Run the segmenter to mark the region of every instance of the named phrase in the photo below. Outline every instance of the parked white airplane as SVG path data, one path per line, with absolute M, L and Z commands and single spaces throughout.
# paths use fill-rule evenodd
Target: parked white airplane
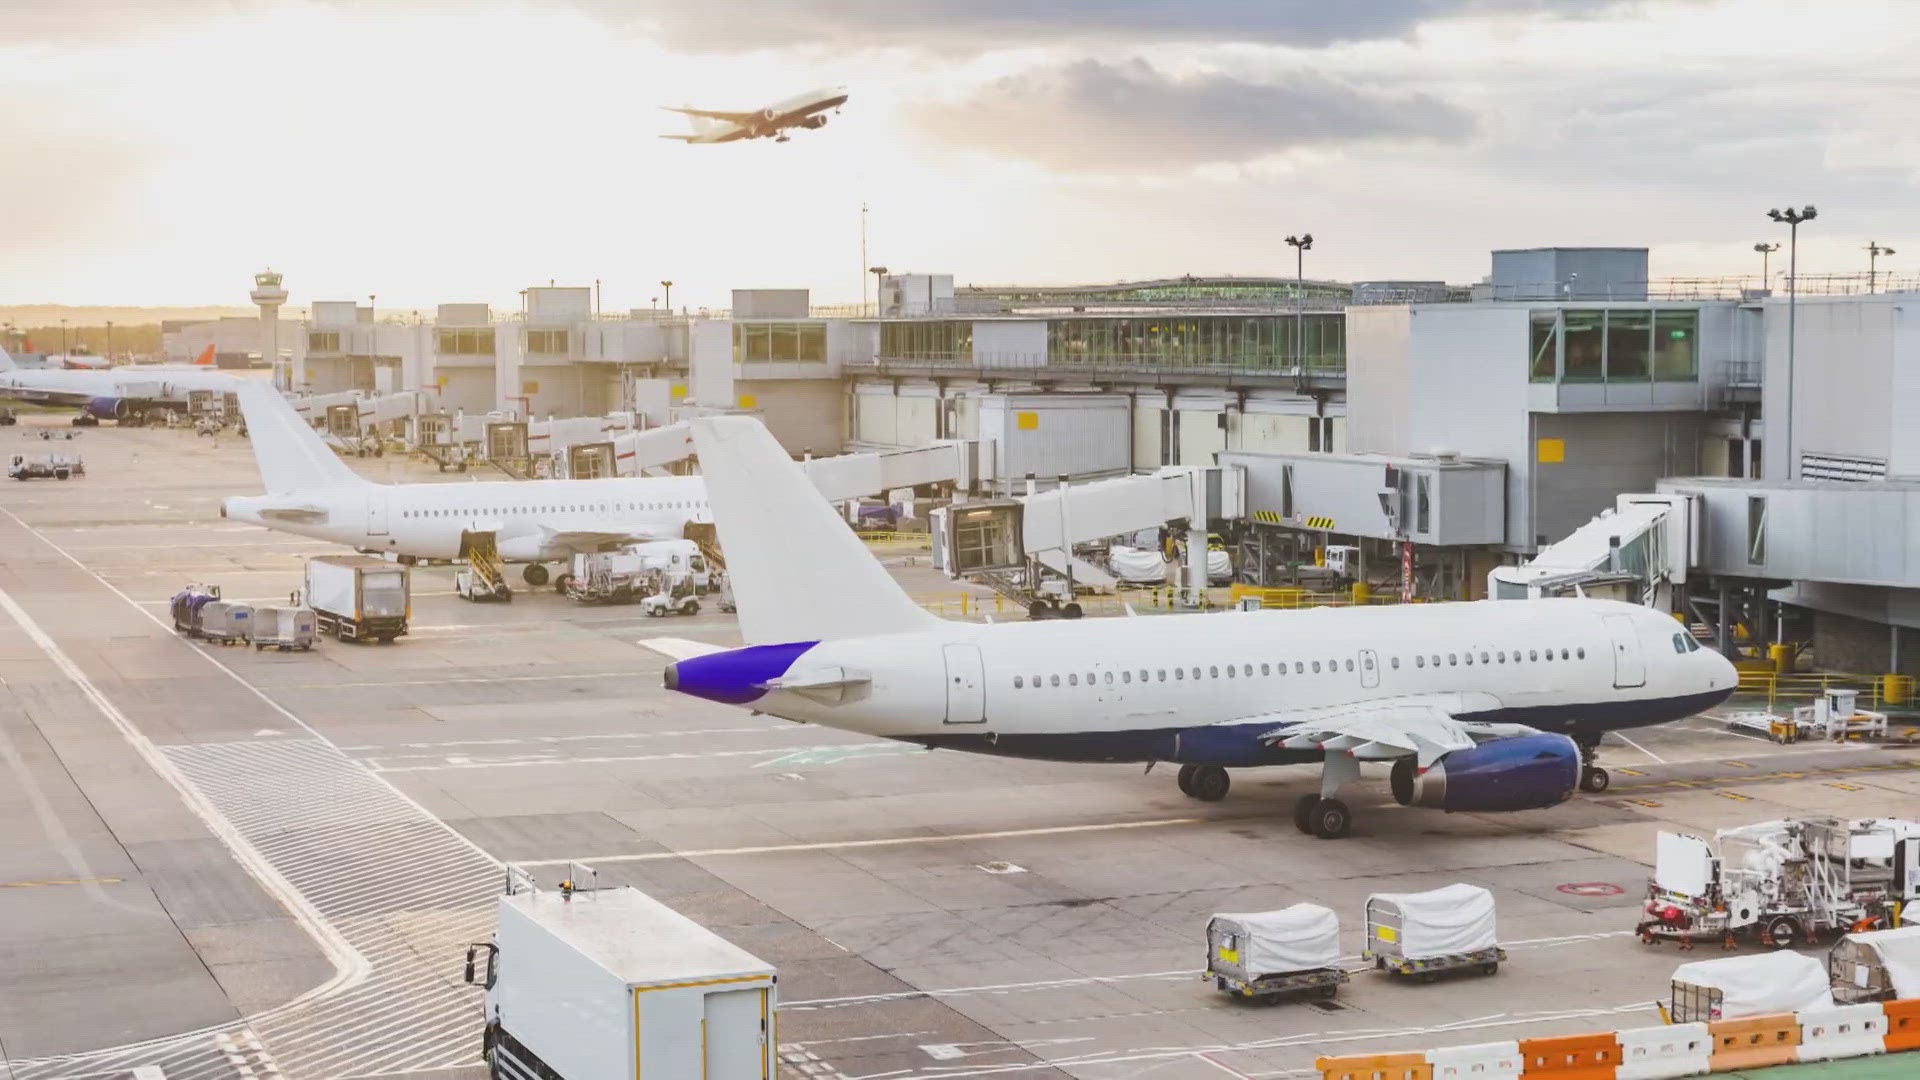
M 1369 762 L 1391 763 L 1392 792 L 1399 803 L 1457 811 L 1509 811 L 1548 807 L 1609 783 L 1591 755 L 1605 731 L 1674 721 L 1722 702 L 1736 686 L 1732 664 L 1699 646 L 1671 618 L 1633 604 L 1581 599 L 1485 602 L 990 624 L 939 621 L 913 603 L 820 498 L 765 429 L 749 417 L 711 417 L 691 422 L 748 647 L 726 650 L 670 638 L 649 642 L 676 660 L 664 674 L 668 689 L 785 718 L 938 748 L 1061 761 L 1177 763 L 1182 792 L 1207 801 L 1227 794 L 1228 768 L 1322 762 L 1321 788 L 1296 803 L 1295 825 L 1325 839 L 1347 834 L 1352 813 L 1336 795 Z
M 492 533 L 503 561 L 527 563 L 523 580 L 536 587 L 549 581 L 544 562 L 569 560 L 576 553 L 614 549 L 632 543 L 681 537 L 686 522 L 708 520 L 704 482 L 697 477 L 377 484 L 354 473 L 275 389 L 252 382 L 238 392 L 266 495 L 229 497 L 222 502 L 221 517 L 351 546 L 368 553 L 393 553 L 406 560 L 461 558 L 465 535 Z
M 34 400 L 77 405 L 82 410 L 75 423 L 143 416 L 151 408 L 165 408 L 178 411 L 187 407 L 191 391 L 206 390 L 233 392 L 241 381 L 212 367 L 213 350 L 210 345 L 193 365 L 127 366 L 84 370 L 18 367 L 4 349 L 0 349 L 0 393 Z
M 689 117 L 693 134 L 660 136 L 690 143 L 721 143 L 741 140 L 772 137 L 778 142 L 789 142 L 788 128 L 816 129 L 826 125 L 827 117 L 823 113 L 829 109 L 837 111 L 849 98 L 845 87 L 831 87 L 813 91 L 780 101 L 756 111 L 736 112 L 698 109 L 686 106 L 665 108 Z

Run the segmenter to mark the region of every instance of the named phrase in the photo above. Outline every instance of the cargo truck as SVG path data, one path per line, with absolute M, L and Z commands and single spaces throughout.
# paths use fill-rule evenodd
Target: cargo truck
M 605 1080 L 618 1077 L 652 1080 L 768 1080 L 776 1075 L 775 1048 L 776 969 L 634 888 L 556 892 L 527 889 L 501 896 L 493 941 L 468 947 L 466 981 L 485 987 L 482 1054 L 493 1077 L 520 1080 Z
M 323 556 L 309 559 L 306 566 L 305 604 L 313 610 L 320 634 L 332 633 L 338 640 L 375 640 L 385 644 L 407 633 L 410 616 L 410 580 L 407 566 L 365 556 Z

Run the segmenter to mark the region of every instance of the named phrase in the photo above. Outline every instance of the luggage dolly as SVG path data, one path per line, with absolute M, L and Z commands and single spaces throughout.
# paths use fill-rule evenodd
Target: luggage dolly
M 1339 986 L 1351 980 L 1347 971 L 1336 968 L 1324 968 L 1301 971 L 1263 975 L 1250 982 L 1220 974 L 1204 973 L 1202 977 L 1212 981 L 1217 989 L 1230 995 L 1262 1005 L 1274 1005 L 1290 997 L 1329 1001 L 1336 996 Z
M 1363 954 L 1363 958 L 1372 960 L 1376 970 L 1384 970 L 1396 975 L 1415 978 L 1424 983 L 1435 982 L 1442 973 L 1477 968 L 1481 974 L 1490 976 L 1497 973 L 1500 963 L 1508 958 L 1503 948 L 1495 947 L 1466 953 L 1411 960 L 1399 957 L 1389 957 L 1368 951 Z

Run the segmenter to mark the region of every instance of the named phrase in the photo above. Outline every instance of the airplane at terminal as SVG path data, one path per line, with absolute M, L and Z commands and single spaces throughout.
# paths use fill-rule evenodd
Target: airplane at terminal
M 18 367 L 4 349 L 0 349 L 0 394 L 47 402 L 77 405 L 88 422 L 107 419 L 124 420 L 141 416 L 151 409 L 185 410 L 192 391 L 233 392 L 241 381 L 213 367 L 214 350 L 210 344 L 191 365 L 144 365 L 82 370 Z
M 465 557 L 471 537 L 491 534 L 502 561 L 527 564 L 522 580 L 537 587 L 550 580 L 543 563 L 645 541 L 680 538 L 687 521 L 708 521 L 704 483 L 697 477 L 377 484 L 354 473 L 274 388 L 255 381 L 238 392 L 266 495 L 226 497 L 220 516 L 400 558 L 448 560 Z
M 1295 826 L 1325 839 L 1347 834 L 1353 815 L 1337 795 L 1367 761 L 1390 764 L 1392 794 L 1400 804 L 1474 813 L 1546 808 L 1610 782 L 1591 757 L 1605 732 L 1678 720 L 1725 701 L 1737 684 L 1733 666 L 1656 610 L 1613 601 L 1562 599 L 1246 612 L 990 624 L 946 622 L 918 607 L 821 499 L 764 427 L 749 417 L 708 417 L 691 423 L 747 646 L 732 650 L 670 638 L 647 642 L 675 660 L 664 673 L 668 689 L 768 714 L 925 746 L 1045 760 L 1177 764 L 1182 792 L 1208 802 L 1225 796 L 1231 768 L 1320 762 L 1322 784 L 1295 804 Z
M 688 116 L 693 133 L 685 135 L 664 135 L 660 137 L 691 143 L 709 144 L 772 137 L 778 142 L 789 141 L 788 129 L 816 129 L 826 125 L 825 111 L 831 109 L 836 112 L 849 98 L 845 87 L 830 87 L 816 90 L 780 101 L 756 111 L 738 112 L 699 109 L 688 106 L 664 108 Z

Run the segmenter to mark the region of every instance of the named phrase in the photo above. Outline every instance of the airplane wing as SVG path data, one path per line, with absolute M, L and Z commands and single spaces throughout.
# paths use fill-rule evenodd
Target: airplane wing
M 689 116 L 721 121 L 738 125 L 752 124 L 761 118 L 761 114 L 754 112 L 731 112 L 699 109 L 688 107 L 662 107 L 666 110 Z
M 654 530 L 646 528 L 632 528 L 609 525 L 603 528 L 583 529 L 578 528 L 558 529 L 541 525 L 547 545 L 565 547 L 580 553 L 596 552 L 608 545 L 623 545 L 669 538 Z
M 1268 714 L 1250 719 L 1273 722 L 1274 727 L 1260 738 L 1289 749 L 1315 749 L 1370 761 L 1389 761 L 1411 756 L 1422 770 L 1447 753 L 1471 748 L 1487 740 L 1537 733 L 1534 729 L 1514 724 L 1494 724 L 1456 719 L 1461 715 L 1488 711 L 1500 705 L 1492 695 L 1477 693 L 1449 693 L 1391 698 L 1289 713 Z

